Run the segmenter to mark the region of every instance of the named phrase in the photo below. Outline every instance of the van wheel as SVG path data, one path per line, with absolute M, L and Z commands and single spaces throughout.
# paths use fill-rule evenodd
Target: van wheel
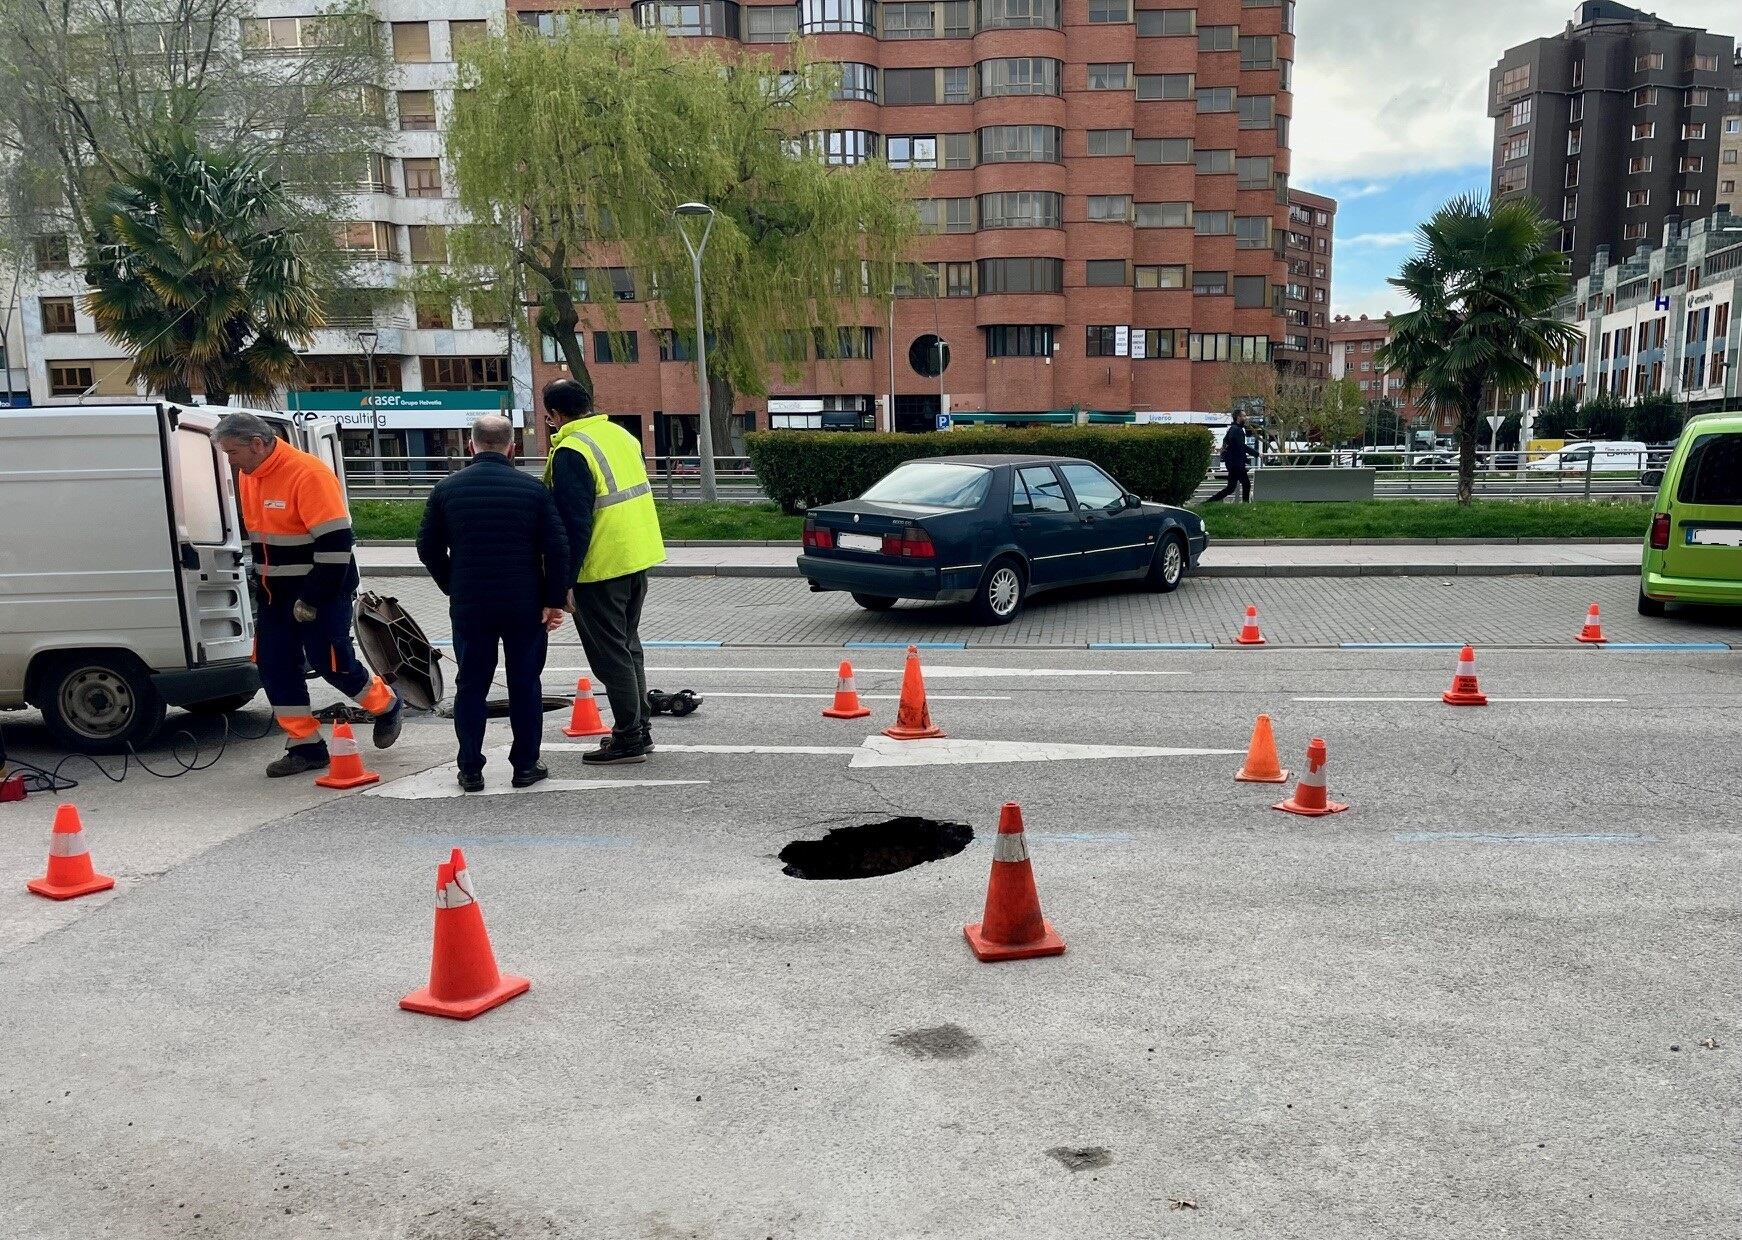
M 1163 538 L 1157 549 L 1148 577 L 1150 589 L 1163 593 L 1170 593 L 1177 590 L 1184 578 L 1189 560 L 1189 554 L 1184 540 L 1178 534 L 1169 534 Z
M 1008 556 L 994 561 L 988 568 L 976 592 L 971 605 L 976 620 L 983 625 L 1004 625 L 1012 621 L 1021 610 L 1026 594 L 1026 576 L 1020 561 Z
M 124 653 L 67 654 L 53 659 L 37 677 L 37 702 L 50 733 L 70 750 L 109 754 L 148 744 L 161 729 L 166 713 L 165 703 L 152 684 L 146 668 L 137 659 Z
M 1657 618 L 1666 616 L 1667 604 L 1663 601 L 1650 598 L 1641 587 L 1638 599 L 1638 613 L 1643 616 Z
M 205 716 L 228 715 L 245 707 L 256 697 L 258 691 L 244 693 L 239 693 L 203 702 L 189 704 L 184 708 L 191 714 Z

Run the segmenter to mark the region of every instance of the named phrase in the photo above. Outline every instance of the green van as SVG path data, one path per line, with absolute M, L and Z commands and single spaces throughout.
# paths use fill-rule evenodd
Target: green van
M 1689 420 L 1664 470 L 1644 553 L 1638 608 L 1643 615 L 1662 616 L 1668 602 L 1742 605 L 1742 412 L 1704 414 Z

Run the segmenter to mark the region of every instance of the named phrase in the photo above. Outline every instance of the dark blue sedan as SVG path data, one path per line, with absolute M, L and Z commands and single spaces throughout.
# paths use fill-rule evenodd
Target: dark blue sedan
M 1003 625 L 1014 618 L 1031 592 L 1088 582 L 1145 580 L 1159 592 L 1173 592 L 1209 544 L 1202 519 L 1187 510 L 1140 500 L 1094 463 L 1079 459 L 1033 456 L 987 455 L 932 458 L 902 464 L 857 499 L 809 510 L 798 567 L 814 591 L 845 591 L 866 610 L 885 611 L 902 599 L 971 603 L 980 622 Z

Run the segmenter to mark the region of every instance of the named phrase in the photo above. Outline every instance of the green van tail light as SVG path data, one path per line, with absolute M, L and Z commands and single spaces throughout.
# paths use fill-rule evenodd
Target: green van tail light
M 1657 512 L 1653 518 L 1650 531 L 1650 547 L 1655 550 L 1667 550 L 1670 542 L 1671 528 L 1672 523 L 1670 514 L 1666 512 Z

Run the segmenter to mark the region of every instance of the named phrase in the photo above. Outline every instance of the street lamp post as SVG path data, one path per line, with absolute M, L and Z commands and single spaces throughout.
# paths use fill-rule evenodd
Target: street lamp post
M 692 261 L 699 406 L 699 440 L 701 497 L 710 503 L 718 500 L 712 431 L 703 303 L 702 260 L 715 215 L 713 207 L 697 202 L 688 202 L 678 206 L 672 214 Z M 687 217 L 706 217 L 699 242 L 692 241 L 686 222 Z
M 371 445 L 374 462 L 375 481 L 378 488 L 384 484 L 379 414 L 376 408 L 374 359 L 379 337 L 375 330 L 365 329 L 357 333 L 358 342 L 364 353 L 366 361 L 369 412 L 371 420 Z

